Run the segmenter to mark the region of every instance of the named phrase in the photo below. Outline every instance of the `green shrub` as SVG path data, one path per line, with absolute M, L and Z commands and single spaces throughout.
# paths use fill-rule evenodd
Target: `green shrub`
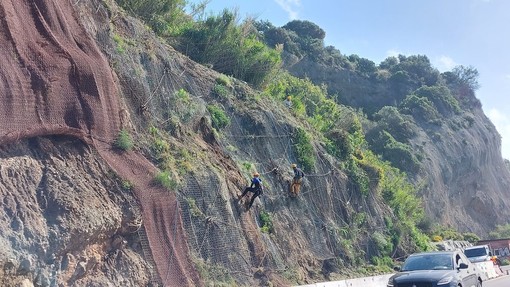
M 177 182 L 173 179 L 172 178 L 170 172 L 166 171 L 161 171 L 157 173 L 155 177 L 155 182 L 161 186 L 169 190 L 174 190 L 178 186 Z
M 368 176 L 365 170 L 360 167 L 359 162 L 353 159 L 348 159 L 345 163 L 346 170 L 350 180 L 357 185 L 361 194 L 365 195 L 369 194 L 370 188 L 369 190 L 369 185 L 370 181 Z
M 417 129 L 412 121 L 412 117 L 409 115 L 401 114 L 397 108 L 392 106 L 385 106 L 378 111 L 374 116 L 374 120 L 377 121 L 378 126 L 382 129 L 387 131 L 397 140 L 406 143 L 417 134 L 415 130 Z
M 167 152 L 170 150 L 170 146 L 168 142 L 165 140 L 161 138 L 155 138 L 152 146 L 154 151 L 159 154 L 162 153 Z
M 250 162 L 243 162 L 243 164 L 242 164 L 244 169 L 249 172 L 252 170 L 253 164 Z
M 123 180 L 121 183 L 123 189 L 126 190 L 131 190 L 133 188 L 133 184 L 128 180 Z
M 123 38 L 119 35 L 118 34 L 114 34 L 113 37 L 113 39 L 116 44 L 116 50 L 118 54 L 123 54 L 125 53 L 126 45 L 124 38 Z
M 390 255 L 392 250 L 393 250 L 393 245 L 391 241 L 388 237 L 388 236 L 378 231 L 377 231 L 373 233 L 372 232 L 371 239 L 378 251 L 380 255 Z
M 230 124 L 230 119 L 221 108 L 215 105 L 208 105 L 207 108 L 211 115 L 212 126 L 216 129 L 218 130 L 223 128 Z
M 359 250 L 356 250 L 356 249 L 351 240 L 345 239 L 338 237 L 337 239 L 337 243 L 339 244 L 341 252 L 341 256 L 346 259 L 351 263 L 355 263 L 357 257 L 362 257 Z
M 415 91 L 416 96 L 425 97 L 430 100 L 441 114 L 446 115 L 453 113 L 458 115 L 461 111 L 460 105 L 456 98 L 452 96 L 450 91 L 448 87 L 442 86 L 424 86 Z
M 168 103 L 168 108 L 166 116 L 167 128 L 175 134 L 179 134 L 180 124 L 189 122 L 197 113 L 199 105 L 192 99 L 190 94 L 185 90 L 181 88 L 174 93 L 174 97 L 172 97 Z
M 495 230 L 489 232 L 489 239 L 495 239 L 506 238 L 510 238 L 510 224 L 506 224 L 504 225 L 497 225 Z
M 219 85 L 225 86 L 227 87 L 231 85 L 231 82 L 229 77 L 225 75 L 221 74 L 215 80 L 215 82 Z
M 155 136 L 159 134 L 159 132 L 158 128 L 154 127 L 156 126 L 151 125 L 151 127 L 150 125 L 148 131 L 150 135 Z
M 130 135 L 127 131 L 123 129 L 123 130 L 120 131 L 118 136 L 115 142 L 115 146 L 120 149 L 126 151 L 128 151 L 132 149 L 134 145 Z
M 180 100 L 186 103 L 188 103 L 190 100 L 190 94 L 185 90 L 181 88 L 176 93 L 176 97 Z
M 214 94 L 221 98 L 228 98 L 230 92 L 229 91 L 227 87 L 223 85 L 219 84 L 215 84 L 213 88 L 213 90 Z
M 386 273 L 391 272 L 392 269 L 394 265 L 394 260 L 390 257 L 386 256 L 378 257 L 380 256 L 376 256 L 371 258 L 372 263 L 376 266 L 375 271 L 379 273 Z
M 215 70 L 219 72 L 245 81 L 255 86 L 261 86 L 269 76 L 279 68 L 281 62 L 280 51 L 269 47 L 259 40 L 259 36 L 251 21 L 246 21 L 238 25 L 238 17 L 236 13 L 225 9 L 217 15 L 213 15 L 186 27 L 182 31 L 180 40 L 175 47 L 180 51 L 199 63 L 210 65 Z
M 260 214 L 259 219 L 261 223 L 261 232 L 266 233 L 273 233 L 274 231 L 274 229 L 272 219 L 269 213 L 265 211 L 262 211 Z
M 433 236 L 439 236 L 443 238 L 443 240 L 464 240 L 464 238 L 462 234 L 458 231 L 452 228 L 446 228 L 442 226 L 438 226 L 437 225 L 436 230 L 433 231 Z
M 436 108 L 432 101 L 425 97 L 420 97 L 416 95 L 408 95 L 402 102 L 399 109 L 402 113 L 410 115 L 417 119 L 430 123 L 437 124 L 441 122 L 439 113 Z
M 480 237 L 477 235 L 473 233 L 469 232 L 462 234 L 464 240 L 469 242 L 473 244 L 476 244 L 479 240 L 480 242 Z
M 333 129 L 327 132 L 326 132 L 325 136 L 331 141 L 331 145 L 328 145 L 328 149 L 333 155 L 342 160 L 346 160 L 353 153 L 354 149 L 350 140 L 349 133 L 345 130 L 337 129 Z
M 188 25 L 190 21 L 184 10 L 187 1 L 183 0 L 116 0 L 117 3 L 127 11 L 142 19 L 153 29 L 155 33 L 161 36 L 166 36 L 178 33 L 179 30 Z
M 372 153 L 366 152 L 362 160 L 357 160 L 357 163 L 362 170 L 363 170 L 366 177 L 368 181 L 367 184 L 370 191 L 374 192 L 380 191 L 378 187 L 384 176 L 384 172 L 382 168 L 378 164 L 379 162 L 375 160 L 367 160 L 367 155 L 371 154 L 375 157 Z
M 309 172 L 314 170 L 315 160 L 315 155 L 313 146 L 311 142 L 311 138 L 309 134 L 302 128 L 298 128 L 294 136 L 294 142 L 295 142 L 294 146 L 296 151 L 298 163 L 303 167 L 303 169 Z
M 423 221 L 424 215 L 424 211 L 421 199 L 416 195 L 417 189 L 408 180 L 406 174 L 396 168 L 391 166 L 388 162 L 383 162 L 382 167 L 384 171 L 384 176 L 380 184 L 383 199 L 393 211 L 393 216 L 391 217 L 392 223 L 390 224 L 389 219 L 384 218 L 391 236 L 393 246 L 398 247 L 402 250 L 406 250 L 406 252 L 414 252 L 418 250 L 428 250 L 429 237 L 422 233 L 416 226 Z
M 397 141 L 391 134 L 384 130 L 374 130 L 370 137 L 371 145 L 373 151 L 383 156 L 383 159 L 389 161 L 396 167 L 404 171 L 410 171 L 415 172 L 419 170 L 421 165 L 419 158 L 415 153 L 419 153 L 408 144 Z

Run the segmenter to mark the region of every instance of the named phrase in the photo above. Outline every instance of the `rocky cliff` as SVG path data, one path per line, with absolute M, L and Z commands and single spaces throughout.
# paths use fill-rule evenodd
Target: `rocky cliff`
M 431 124 L 420 112 L 410 114 L 410 132 L 414 135 L 407 139 L 414 155 L 420 159 L 419 168 L 400 167 L 422 187 L 420 193 L 424 200 L 424 206 L 429 217 L 435 222 L 463 231 L 477 232 L 483 239 L 498 224 L 506 224 L 509 215 L 508 200 L 510 189 L 510 175 L 501 156 L 501 137 L 483 111 L 480 102 L 472 91 L 452 86 L 453 95 L 460 104 L 461 112 L 455 113 L 442 112 L 440 123 Z M 371 118 L 384 106 L 398 106 L 402 101 L 395 87 L 389 82 L 368 78 L 348 69 L 329 67 L 305 57 L 287 64 L 287 68 L 295 75 L 302 77 L 306 76 L 316 83 L 328 85 L 329 92 L 338 96 L 338 101 L 364 110 Z
M 341 163 L 327 152 L 310 126 L 287 112 L 282 103 L 269 98 L 262 100 L 257 91 L 232 78 L 218 91 L 217 84 L 222 75 L 191 61 L 161 41 L 139 21 L 128 16 L 111 1 L 22 0 L 0 2 L 1 56 L 0 173 L 1 215 L 0 283 L 6 286 L 282 286 L 343 277 L 346 269 L 377 256 L 383 247 L 401 255 L 416 249 L 411 239 L 412 231 L 398 235 L 403 243 L 394 246 L 389 242 L 391 226 L 398 224 L 392 211 L 377 192 L 362 194 L 341 168 Z M 485 212 L 491 200 L 503 199 L 505 192 L 481 195 L 490 179 L 505 183 L 507 174 L 495 173 L 500 161 L 498 139 L 487 136 L 486 131 L 495 131 L 479 110 L 474 112 L 476 131 L 462 136 L 487 139 L 488 150 L 479 144 L 468 150 L 461 144 L 444 139 L 442 144 L 424 144 L 435 173 L 425 197 L 438 202 L 463 189 L 473 190 L 471 198 L 463 196 L 456 206 L 463 211 L 454 214 L 450 208 L 438 217 L 475 231 L 487 230 L 482 220 L 473 220 L 478 212 Z M 315 164 L 307 176 L 299 198 L 288 197 L 289 165 L 297 160 L 295 134 L 300 127 L 315 136 L 312 141 Z M 255 170 L 261 173 L 267 190 L 249 212 L 237 198 Z M 115 148 L 115 140 L 121 129 L 133 136 L 134 148 L 126 151 Z M 224 127 L 216 129 L 211 115 L 213 107 L 222 109 L 231 121 Z M 463 157 L 435 160 L 459 149 L 467 151 Z M 442 182 L 448 182 L 449 193 L 434 192 Z M 480 176 L 488 177 L 484 184 L 478 184 Z

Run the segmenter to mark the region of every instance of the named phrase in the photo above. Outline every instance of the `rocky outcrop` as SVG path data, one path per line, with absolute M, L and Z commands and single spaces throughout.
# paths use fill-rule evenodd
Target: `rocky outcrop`
M 86 145 L 78 139 L 65 137 L 46 137 L 19 141 L 15 144 L 3 145 L 0 149 L 0 194 L 3 202 L 0 211 L 1 244 L 0 253 L 1 269 L 0 286 L 25 286 L 24 281 L 32 282 L 34 286 L 54 286 L 58 285 L 73 286 L 146 286 L 150 280 L 148 266 L 141 252 L 137 232 L 141 219 L 140 211 L 131 191 L 123 189 L 121 181 L 114 176 L 106 164 Z
M 427 213 L 445 226 L 450 226 L 466 232 L 475 232 L 483 238 L 499 224 L 505 224 L 510 213 L 508 200 L 510 185 L 510 174 L 505 167 L 501 154 L 501 139 L 495 128 L 479 108 L 447 120 L 447 124 L 427 133 L 421 133 L 412 141 L 415 148 L 426 155 L 421 172 L 416 178 L 424 183 L 423 196 Z M 474 120 L 469 124 L 467 120 L 468 117 Z

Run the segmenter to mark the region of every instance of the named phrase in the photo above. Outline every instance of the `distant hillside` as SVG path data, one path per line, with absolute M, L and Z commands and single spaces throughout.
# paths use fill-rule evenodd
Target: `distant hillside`
M 283 44 L 284 67 L 295 76 L 308 78 L 317 85 L 325 85 L 335 101 L 363 111 L 368 118 L 364 125 L 364 131 L 372 150 L 408 174 L 419 187 L 428 214 L 433 221 L 464 231 L 473 231 L 483 235 L 494 228 L 496 223 L 503 224 L 507 222 L 508 209 L 505 203 L 510 191 L 510 175 L 501 156 L 501 139 L 494 126 L 485 115 L 475 94 L 478 74 L 475 68 L 459 66 L 449 72 L 441 73 L 431 65 L 426 55 L 389 57 L 378 65 L 357 55 L 344 56 L 334 47 L 324 47 L 325 32 L 312 22 L 295 20 L 281 27 L 275 27 L 268 23 L 259 23 L 258 27 L 268 45 Z

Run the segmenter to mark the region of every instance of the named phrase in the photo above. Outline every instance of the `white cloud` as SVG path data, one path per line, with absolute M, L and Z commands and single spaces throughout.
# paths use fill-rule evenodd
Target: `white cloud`
M 502 146 L 501 144 L 502 154 L 503 158 L 510 159 L 510 118 L 509 118 L 498 110 L 494 108 L 487 113 L 489 118 L 495 126 L 497 130 L 500 134 L 502 138 Z
M 298 18 L 299 10 L 299 9 L 301 5 L 301 0 L 275 0 L 275 1 L 282 9 L 288 13 L 288 16 L 290 20 L 294 20 Z
M 440 72 L 451 71 L 454 67 L 458 65 L 453 59 L 447 56 L 442 55 L 433 62 L 435 62 L 434 65 Z
M 392 49 L 390 51 L 389 49 L 386 53 L 387 57 L 398 57 L 398 55 L 402 54 L 404 54 L 396 50 Z

